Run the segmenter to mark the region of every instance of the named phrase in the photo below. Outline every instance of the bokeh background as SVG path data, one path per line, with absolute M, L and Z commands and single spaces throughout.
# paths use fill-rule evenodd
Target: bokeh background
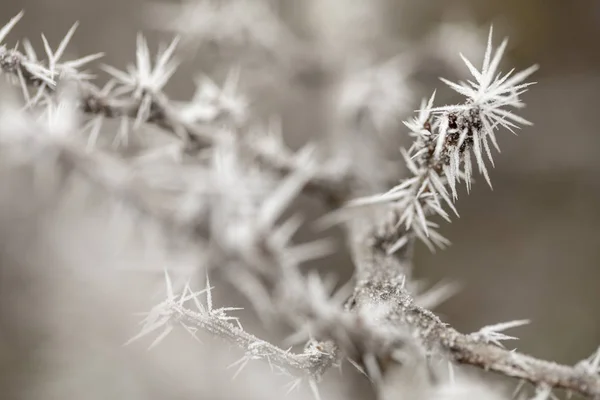
M 335 60 L 323 68 L 320 58 L 283 54 L 283 61 L 269 54 L 245 61 L 249 72 L 245 84 L 258 116 L 281 115 L 286 138 L 293 147 L 314 139 L 335 145 L 340 129 L 331 120 L 330 100 L 340 68 L 362 48 L 372 47 L 375 58 L 385 58 L 404 51 L 413 55 L 420 46 L 430 49 L 410 79 L 411 90 L 405 112 L 418 107 L 419 100 L 439 87 L 441 103 L 455 98 L 436 78 L 441 75 L 454 79 L 466 75 L 467 69 L 460 67 L 458 52 L 480 57 L 489 25 L 493 23 L 497 38 L 511 37 L 504 70 L 538 63 L 537 83 L 526 96 L 524 116 L 535 123 L 515 136 L 504 132 L 499 139 L 502 151 L 491 174 L 493 191 L 480 178 L 470 194 L 462 193 L 458 205 L 461 217 L 441 230 L 454 243 L 449 249 L 432 254 L 422 245 L 416 254 L 416 275 L 430 282 L 458 281 L 463 289 L 438 309 L 439 315 L 465 333 L 491 323 L 526 318 L 533 322 L 513 332 L 521 339 L 509 344 L 532 355 L 572 364 L 592 353 L 600 343 L 600 134 L 598 127 L 600 80 L 600 2 L 596 0 L 551 0 L 371 1 L 386 13 L 375 13 L 369 26 L 351 14 L 356 2 L 340 0 L 305 1 L 280 0 L 274 7 L 293 32 L 304 40 L 305 52 L 318 48 Z M 196 382 L 185 390 L 180 380 L 213 376 L 220 356 L 206 351 L 195 354 L 205 362 L 198 362 L 188 344 L 155 350 L 155 356 L 118 346 L 130 336 L 136 319 L 125 311 L 137 311 L 149 289 L 140 283 L 146 278 L 105 276 L 96 271 L 85 280 L 65 285 L 69 278 L 54 272 L 61 259 L 48 259 L 43 251 L 21 263 L 15 261 L 16 248 L 33 255 L 48 243 L 30 238 L 42 231 L 51 237 L 60 229 L 34 222 L 29 214 L 29 226 L 17 219 L 18 232 L 8 216 L 2 216 L 3 260 L 0 273 L 0 398 L 70 398 L 189 398 L 191 394 L 204 393 L 204 398 L 240 398 L 241 394 L 193 391 L 203 386 Z M 76 19 L 81 23 L 70 47 L 71 54 L 83 55 L 101 51 L 107 53 L 102 62 L 121 68 L 133 59 L 136 32 L 146 32 L 152 45 L 171 37 L 151 28 L 146 14 L 147 2 L 135 0 L 3 0 L 0 4 L 0 25 L 23 8 L 26 16 L 9 37 L 11 41 L 29 36 L 37 47 L 42 32 L 56 45 Z M 173 98 L 184 99 L 191 95 L 190 77 L 200 71 L 222 80 L 227 71 L 223 66 L 237 55 L 202 45 L 195 54 L 189 55 L 167 90 Z M 90 255 L 89 264 L 100 270 L 122 258 L 114 247 L 121 244 L 94 237 L 96 220 L 90 219 L 82 228 L 74 217 L 60 224 L 68 233 L 55 235 L 84 241 L 90 249 L 99 242 L 111 251 Z M 352 274 L 350 261 L 342 246 L 339 253 L 316 264 L 314 268 L 339 275 L 342 282 Z M 399 145 L 407 138 L 399 126 L 383 139 Z M 324 211 L 309 201 L 298 201 L 310 216 L 316 217 Z M 231 390 L 227 375 L 204 384 Z M 227 292 L 218 296 L 227 305 L 243 300 Z M 271 73 L 274 64 L 293 65 L 293 71 Z M 3 205 L 11 205 L 18 192 L 2 193 Z M 100 292 L 90 296 L 90 292 L 103 278 Z M 69 261 L 86 262 L 85 253 Z M 146 251 L 135 251 L 136 263 Z M 253 381 L 252 374 L 242 377 L 241 382 Z M 156 357 L 164 361 L 155 369 Z M 303 238 L 313 234 L 308 227 Z M 13 261 L 20 267 L 6 267 Z M 107 79 L 101 72 L 99 82 Z

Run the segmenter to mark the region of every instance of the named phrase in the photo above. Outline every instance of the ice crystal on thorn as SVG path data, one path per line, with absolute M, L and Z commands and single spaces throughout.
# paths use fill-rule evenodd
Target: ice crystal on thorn
M 28 62 L 24 64 L 29 70 L 31 65 L 44 65 L 48 75 L 53 79 L 49 82 L 44 80 L 38 89 L 36 95 L 30 99 L 26 96 L 28 102 L 27 106 L 36 105 L 42 99 L 46 93 L 48 88 L 54 88 L 56 81 L 61 78 L 80 82 L 94 78 L 94 75 L 88 72 L 78 70 L 86 64 L 102 57 L 105 53 L 96 53 L 69 61 L 61 61 L 65 54 L 67 47 L 71 40 L 79 24 L 76 22 L 68 31 L 64 37 L 60 42 L 56 50 L 52 50 L 49 42 L 44 34 L 41 35 L 45 53 L 47 60 L 42 62 L 35 51 L 30 41 L 26 39 L 23 43 Z
M 145 313 L 146 317 L 142 322 L 142 330 L 127 342 L 126 345 L 138 340 L 143 337 L 163 327 L 162 332 L 155 338 L 150 347 L 151 348 L 155 346 L 167 336 L 173 329 L 175 325 L 181 325 L 195 337 L 196 327 L 189 326 L 185 318 L 182 318 L 186 313 L 191 315 L 195 320 L 194 322 L 203 326 L 211 326 L 215 324 L 233 322 L 239 331 L 243 330 L 238 318 L 228 315 L 228 312 L 240 310 L 242 308 L 232 307 L 226 307 L 214 308 L 212 298 L 212 288 L 207 275 L 206 280 L 206 288 L 198 292 L 193 292 L 187 283 L 180 294 L 175 294 L 172 281 L 167 271 L 165 270 L 166 299 L 162 302 L 154 307 L 149 312 Z M 198 311 L 192 312 L 183 306 L 191 300 Z M 200 303 L 199 296 L 205 294 L 205 304 Z
M 464 180 L 469 191 L 473 172 L 472 154 L 480 172 L 492 186 L 484 159 L 484 152 L 493 166 L 490 142 L 498 149 L 495 133 L 499 126 L 512 130 L 530 122 L 510 110 L 524 107 L 519 97 L 532 83 L 524 82 L 538 67 L 534 66 L 517 73 L 513 71 L 503 75 L 497 71 L 506 46 L 506 39 L 494 52 L 491 28 L 481 70 L 476 69 L 468 59 L 462 58 L 476 81 L 454 83 L 444 80 L 452 89 L 468 98 L 464 104 L 433 108 L 434 95 L 423 101 L 417 116 L 405 123 L 414 139 L 412 146 L 402 152 L 410 177 L 406 178 L 388 192 L 354 200 L 348 203 L 350 207 L 391 203 L 395 213 L 397 227 L 403 227 L 405 231 L 389 248 L 390 252 L 397 251 L 409 242 L 408 237 L 417 237 L 431 249 L 449 244 L 447 240 L 436 231 L 437 224 L 428 219 L 433 215 L 438 215 L 449 221 L 448 207 L 458 217 L 454 202 L 458 198 L 457 184 Z
M 525 105 L 519 98 L 533 82 L 524 82 L 530 75 L 538 69 L 537 64 L 515 74 L 514 69 L 504 75 L 498 71 L 499 64 L 506 48 L 508 42 L 506 38 L 492 55 L 492 39 L 493 29 L 490 29 L 487 46 L 482 67 L 480 71 L 465 57 L 460 54 L 476 82 L 471 81 L 455 83 L 442 78 L 442 80 L 454 90 L 468 98 L 470 102 L 462 106 L 440 107 L 436 111 L 468 109 L 474 107 L 479 108 L 485 124 L 486 133 L 491 134 L 493 126 L 500 125 L 508 129 L 517 128 L 517 124 L 530 125 L 529 121 L 506 109 L 506 107 L 521 108 Z
M 500 347 L 503 347 L 501 341 L 511 340 L 515 340 L 518 338 L 511 336 L 507 335 L 501 332 L 509 329 L 529 324 L 530 320 L 516 320 L 508 322 L 500 323 L 486 326 L 482 328 L 478 331 L 469 335 L 474 339 L 483 341 L 487 343 L 492 343 Z
M 16 73 L 21 88 L 24 92 L 26 100 L 30 98 L 27 89 L 27 85 L 24 78 L 24 70 L 34 78 L 43 84 L 53 86 L 55 83 L 51 72 L 43 66 L 36 62 L 36 60 L 30 60 L 16 51 L 17 46 L 13 49 L 8 49 L 6 45 L 3 43 L 10 32 L 22 18 L 25 12 L 21 11 L 0 29 L 0 73 L 2 70 L 10 72 L 6 77 L 14 79 L 15 77 L 10 74 L 11 72 Z
M 179 39 L 176 37 L 167 48 L 158 52 L 155 65 L 152 67 L 151 57 L 147 41 L 142 34 L 138 34 L 136 45 L 136 65 L 131 64 L 127 66 L 127 71 L 122 71 L 110 66 L 104 66 L 105 70 L 123 85 L 120 94 L 132 93 L 136 96 L 140 96 L 144 90 L 153 93 L 157 93 L 161 91 L 177 68 L 178 64 L 172 60 L 172 57 Z
M 3 42 L 10 32 L 14 27 L 22 18 L 24 14 L 23 10 L 15 16 L 9 20 L 9 22 L 4 25 L 0 30 L 0 44 L 1 46 Z
M 588 358 L 578 363 L 577 366 L 584 369 L 587 372 L 591 374 L 600 374 L 600 346 L 589 358 Z
M 142 34 L 138 34 L 136 45 L 136 65 L 129 64 L 126 71 L 121 71 L 111 66 L 104 65 L 104 70 L 117 80 L 121 86 L 114 91 L 113 95 L 125 95 L 130 94 L 141 102 L 136 120 L 136 126 L 140 125 L 150 112 L 152 104 L 161 93 L 164 87 L 176 70 L 178 66 L 178 62 L 173 60 L 173 55 L 179 40 L 176 36 L 166 48 L 162 47 L 157 54 L 154 67 L 152 63 L 150 52 L 146 38 Z
M 56 51 L 53 51 L 46 37 L 42 33 L 42 39 L 47 58 L 48 68 L 53 75 L 65 75 L 73 79 L 82 80 L 94 78 L 94 76 L 88 73 L 78 71 L 79 68 L 90 62 L 102 57 L 105 53 L 97 53 L 86 56 L 70 61 L 60 62 L 60 59 L 64 56 L 66 49 L 74 34 L 79 24 L 76 22 L 69 30 L 65 36 L 61 41 Z M 28 53 L 30 57 L 35 54 L 29 44 L 29 49 Z
M 455 91 L 467 97 L 467 101 L 463 104 L 436 108 L 431 110 L 449 117 L 439 131 L 435 152 L 435 157 L 440 157 L 443 150 L 447 147 L 448 135 L 453 134 L 458 137 L 458 151 L 465 151 L 460 149 L 466 141 L 472 149 L 479 169 L 491 187 L 491 182 L 486 168 L 483 156 L 484 150 L 492 165 L 493 161 L 488 140 L 492 142 L 495 147 L 499 149 L 495 136 L 495 131 L 499 125 L 513 132 L 521 125 L 532 125 L 529 121 L 510 110 L 525 107 L 519 96 L 535 82 L 524 82 L 538 68 L 537 64 L 515 74 L 514 69 L 504 75 L 498 71 L 499 65 L 507 45 L 507 39 L 493 52 L 492 40 L 493 28 L 489 33 L 487 46 L 481 70 L 477 69 L 467 58 L 461 55 L 475 81 L 460 82 L 456 83 L 442 78 L 442 81 Z
M 230 70 L 222 87 L 220 87 L 208 77 L 196 78 L 196 90 L 191 101 L 184 103 L 179 111 L 179 115 L 182 121 L 190 123 L 201 122 L 211 122 L 217 119 L 220 115 L 225 114 L 229 116 L 236 122 L 245 121 L 247 114 L 248 101 L 239 92 L 238 88 L 240 75 L 240 68 L 235 68 Z

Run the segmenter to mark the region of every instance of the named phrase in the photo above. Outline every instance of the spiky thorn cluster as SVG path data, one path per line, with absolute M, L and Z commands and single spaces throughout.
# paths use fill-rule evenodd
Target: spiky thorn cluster
M 247 131 L 247 104 L 238 89 L 239 70 L 233 68 L 222 88 L 206 77 L 196 79 L 196 91 L 191 101 L 177 102 L 169 99 L 163 90 L 179 64 L 174 58 L 178 39 L 174 38 L 170 45 L 159 49 L 154 66 L 146 39 L 138 34 L 136 54 L 136 63 L 128 66 L 125 72 L 110 66 L 104 66 L 105 71 L 113 77 L 102 89 L 91 82 L 93 75 L 79 69 L 86 64 L 101 57 L 100 53 L 65 62 L 60 61 L 75 31 L 77 23 L 69 30 L 56 51 L 52 51 L 46 39 L 42 36 L 47 60 L 40 61 L 29 41 L 24 41 L 25 53 L 20 52 L 18 47 L 9 48 L 2 42 L 23 15 L 22 11 L 0 30 L 0 69 L 10 80 L 19 85 L 27 101 L 27 107 L 44 106 L 52 102 L 52 97 L 57 88 L 62 84 L 76 87 L 78 108 L 91 117 L 86 127 L 91 131 L 89 147 L 93 148 L 106 118 L 120 119 L 122 128 L 118 138 L 122 142 L 126 143 L 129 130 L 143 124 L 153 124 L 180 139 L 177 154 L 196 154 L 198 150 L 214 145 L 221 131 L 216 122 L 222 122 L 241 133 Z M 245 149 L 258 162 L 282 177 L 298 168 L 298 162 L 279 136 L 268 130 L 267 135 L 239 135 L 239 139 Z M 333 205 L 339 205 L 349 192 L 348 176 L 334 165 L 323 166 L 306 185 L 306 191 L 317 194 Z M 135 120 L 132 128 L 129 123 L 129 118 Z M 30 94 L 30 87 L 36 91 Z
M 294 353 L 289 350 L 284 350 L 245 331 L 237 318 L 228 314 L 240 308 L 230 307 L 213 308 L 212 289 L 208 276 L 206 280 L 207 286 L 203 291 L 193 292 L 187 282 L 181 294 L 175 294 L 171 279 L 165 270 L 167 294 L 166 300 L 154 307 L 142 322 L 143 326 L 140 332 L 127 343 L 128 344 L 156 331 L 161 330 L 150 346 L 150 349 L 161 342 L 177 325 L 181 326 L 197 339 L 198 330 L 205 331 L 229 342 L 244 350 L 244 356 L 231 367 L 238 367 L 235 375 L 239 374 L 248 363 L 253 360 L 265 360 L 270 364 L 272 369 L 276 368 L 287 375 L 292 376 L 290 372 L 305 371 L 311 379 L 319 378 L 324 366 L 331 365 L 334 360 L 334 356 L 326 351 L 323 344 L 312 342 L 308 343 L 303 353 Z M 204 303 L 200 299 L 200 295 L 205 295 Z
M 291 344 L 307 343 L 304 353 L 293 353 L 267 343 L 247 332 L 226 313 L 229 309 L 213 310 L 211 289 L 208 281 L 206 290 L 195 294 L 186 286 L 180 295 L 175 296 L 171 281 L 167 276 L 167 300 L 157 306 L 148 315 L 141 332 L 136 339 L 158 330 L 162 330 L 153 344 L 161 340 L 178 324 L 195 335 L 195 329 L 203 329 L 243 349 L 244 355 L 237 364 L 238 372 L 252 360 L 264 360 L 278 367 L 280 371 L 291 376 L 296 373 L 293 383 L 298 383 L 297 379 L 308 379 L 312 389 L 327 370 L 344 358 L 359 360 L 371 377 L 377 376 L 378 365 L 376 361 L 387 357 L 409 340 L 401 326 L 385 325 L 378 318 L 382 311 L 375 308 L 365 308 L 355 313 L 347 313 L 342 304 L 348 294 L 342 291 L 332 295 L 332 285 L 315 274 L 303 275 L 299 269 L 301 264 L 331 251 L 330 243 L 319 241 L 292 246 L 291 239 L 302 222 L 296 215 L 278 224 L 281 214 L 311 178 L 315 168 L 308 156 L 304 156 L 304 168 L 288 176 L 284 181 L 265 191 L 251 192 L 256 186 L 256 171 L 241 164 L 232 142 L 224 142 L 214 154 L 214 185 L 219 189 L 213 196 L 208 234 L 215 244 L 209 264 L 215 264 L 248 299 L 265 322 L 284 321 L 296 329 L 286 341 Z M 198 302 L 198 295 L 206 293 L 206 306 Z M 243 192 L 243 204 L 239 204 Z
M 448 219 L 448 214 L 442 206 L 447 206 L 456 212 L 453 202 L 457 197 L 456 183 L 465 180 L 469 189 L 474 167 L 470 155 L 475 156 L 479 171 L 489 180 L 484 158 L 484 151 L 492 163 L 489 141 L 496 145 L 495 133 L 500 126 L 511 130 L 529 122 L 511 111 L 524 106 L 519 97 L 531 83 L 522 83 L 538 68 L 534 66 L 518 73 L 501 74 L 497 71 L 507 40 L 492 54 L 491 30 L 481 72 L 475 69 L 469 61 L 463 58 L 474 78 L 474 82 L 456 84 L 446 81 L 452 88 L 468 98 L 462 105 L 433 108 L 434 96 L 423 102 L 418 117 L 406 123 L 416 140 L 411 148 L 403 154 L 411 175 L 386 193 L 350 201 L 346 210 L 337 212 L 338 217 L 354 207 L 377 205 L 376 209 L 391 210 L 391 217 L 371 232 L 371 238 L 359 238 L 355 258 L 358 281 L 353 296 L 353 308 L 360 308 L 360 302 L 376 302 L 390 306 L 387 319 L 398 320 L 410 327 L 426 348 L 436 354 L 442 353 L 455 362 L 481 366 L 486 369 L 528 381 L 538 388 L 538 395 L 552 392 L 553 387 L 577 391 L 591 397 L 600 396 L 600 375 L 585 370 L 543 361 L 498 347 L 500 340 L 513 339 L 500 332 L 506 328 L 522 325 L 524 320 L 488 326 L 473 334 L 464 335 L 442 324 L 434 315 L 411 302 L 412 294 L 403 289 L 410 270 L 410 258 L 413 238 L 418 237 L 431 248 L 447 244 L 447 240 L 436 232 L 437 224 L 427 218 L 436 214 Z
M 239 309 L 231 307 L 214 308 L 212 301 L 212 288 L 207 276 L 207 286 L 203 291 L 193 292 L 187 283 L 181 294 L 174 294 L 172 284 L 168 274 L 166 274 L 167 292 L 167 299 L 153 308 L 147 315 L 143 322 L 143 326 L 139 334 L 132 338 L 128 343 L 135 341 L 158 330 L 162 331 L 151 342 L 150 349 L 158 344 L 177 326 L 181 326 L 197 339 L 198 330 L 209 333 L 236 346 L 244 351 L 244 355 L 230 367 L 236 367 L 235 378 L 250 361 L 260 360 L 268 362 L 272 369 L 292 378 L 300 377 L 316 382 L 328 368 L 336 362 L 337 358 L 330 343 L 322 343 L 314 341 L 308 341 L 302 353 L 294 353 L 290 349 L 284 350 L 247 332 L 236 317 L 230 316 L 229 313 Z M 200 295 L 205 295 L 204 305 L 200 299 Z
M 531 123 L 510 110 L 524 107 L 519 97 L 532 83 L 523 83 L 537 68 L 535 65 L 517 73 L 510 72 L 504 75 L 497 71 L 507 44 L 506 39 L 492 55 L 492 30 L 490 30 L 487 47 L 481 71 L 475 68 L 467 58 L 463 58 L 475 81 L 455 83 L 441 79 L 453 89 L 468 98 L 464 104 L 433 108 L 435 92 L 428 101 L 423 101 L 418 116 L 404 124 L 410 129 L 415 141 L 408 151 L 402 150 L 406 164 L 412 176 L 403 180 L 400 184 L 383 194 L 357 199 L 350 202 L 349 206 L 357 206 L 381 203 L 391 203 L 396 211 L 396 226 L 405 229 L 406 233 L 389 246 L 391 254 L 406 245 L 412 235 L 422 240 L 431 250 L 448 245 L 449 241 L 437 232 L 438 224 L 428 219 L 432 215 L 439 215 L 449 221 L 449 213 L 444 209 L 445 205 L 458 216 L 454 203 L 457 198 L 457 183 L 464 180 L 469 191 L 473 174 L 473 155 L 479 171 L 492 186 L 484 159 L 484 153 L 493 165 L 490 142 L 499 150 L 496 138 L 496 130 L 501 127 L 514 131 L 518 126 Z

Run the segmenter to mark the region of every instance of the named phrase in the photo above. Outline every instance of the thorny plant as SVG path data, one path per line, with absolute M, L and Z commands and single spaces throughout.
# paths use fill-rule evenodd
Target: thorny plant
M 207 78 L 197 80 L 197 91 L 188 103 L 169 100 L 163 89 L 179 65 L 174 57 L 178 38 L 158 51 L 154 63 L 144 36 L 138 35 L 136 62 L 123 71 L 107 65 L 103 69 L 113 78 L 101 89 L 91 82 L 94 76 L 80 68 L 102 56 L 96 54 L 69 61 L 61 61 L 77 25 L 73 26 L 54 52 L 43 35 L 45 58 L 38 57 L 29 41 L 22 41 L 23 50 L 5 45 L 5 38 L 22 16 L 21 12 L 0 30 L 0 71 L 21 89 L 26 104 L 18 109 L 4 100 L 1 147 L 15 150 L 14 163 L 35 163 L 35 154 L 52 153 L 58 169 L 67 166 L 144 216 L 154 220 L 205 252 L 206 288 L 194 292 L 191 283 L 173 284 L 171 270 L 165 271 L 167 298 L 146 314 L 141 331 L 132 340 L 155 334 L 151 347 L 158 345 L 174 328 L 181 327 L 195 337 L 199 331 L 206 331 L 243 349 L 244 355 L 234 366 L 238 374 L 250 361 L 263 360 L 292 379 L 290 390 L 306 381 L 318 399 L 318 384 L 326 370 L 347 360 L 370 378 L 380 398 L 390 398 L 392 393 L 408 393 L 414 383 L 398 378 L 405 369 L 430 370 L 433 360 L 447 360 L 451 372 L 453 363 L 473 365 L 533 384 L 537 389 L 534 399 L 549 399 L 554 388 L 600 399 L 600 350 L 575 366 L 558 365 L 505 349 L 502 342 L 514 338 L 503 332 L 528 322 L 514 321 L 487 326 L 474 333 L 462 335 L 427 310 L 448 293 L 443 288 L 433 293 L 418 293 L 410 277 L 410 256 L 416 238 L 433 249 L 450 243 L 436 231 L 435 215 L 449 220 L 448 208 L 456 214 L 457 185 L 463 181 L 469 190 L 475 166 L 491 186 L 485 158 L 493 165 L 490 143 L 498 149 L 496 134 L 503 129 L 512 131 L 530 123 L 515 112 L 524 106 L 519 96 L 533 83 L 526 81 L 537 67 L 502 74 L 498 71 L 507 41 L 494 50 L 491 29 L 481 70 L 463 56 L 473 80 L 456 83 L 444 80 L 449 87 L 467 98 L 462 104 L 434 108 L 434 95 L 422 103 L 417 116 L 405 123 L 414 139 L 412 146 L 401 152 L 411 175 L 384 193 L 353 199 L 362 182 L 343 164 L 320 159 L 311 145 L 295 153 L 285 146 L 277 126 L 255 128 L 248 123 L 248 103 L 238 92 L 239 70 L 233 69 L 222 88 Z M 356 281 L 349 300 L 345 290 L 332 294 L 333 285 L 314 274 L 302 274 L 298 266 L 333 251 L 328 240 L 296 245 L 291 239 L 303 222 L 297 214 L 280 221 L 289 204 L 302 193 L 319 197 L 332 209 L 331 219 L 345 223 L 355 264 Z M 235 314 L 236 308 L 214 306 L 209 271 L 220 266 L 233 283 L 248 299 L 264 322 L 283 321 L 296 328 L 288 343 L 305 345 L 302 352 L 287 351 L 246 331 Z M 143 124 L 153 124 L 176 139 L 173 145 L 155 147 L 127 160 L 109 154 L 99 143 L 104 121 L 117 118 L 121 124 L 112 147 L 124 144 Z M 423 377 L 432 399 L 448 393 L 464 393 L 456 380 L 445 384 Z M 180 169 L 176 178 L 168 174 L 149 177 L 140 172 L 142 167 L 168 160 Z M 175 200 L 166 206 L 148 201 L 154 195 L 171 194 Z M 261 45 L 278 34 L 259 35 Z M 36 149 L 33 156 L 24 156 L 26 149 Z M 279 24 L 271 24 L 270 30 L 284 29 Z M 365 224 L 363 212 L 375 223 Z

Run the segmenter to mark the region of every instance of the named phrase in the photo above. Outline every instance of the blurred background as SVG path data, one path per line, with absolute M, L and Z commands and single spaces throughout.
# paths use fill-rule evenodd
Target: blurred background
M 531 319 L 531 324 L 514 331 L 519 340 L 508 345 L 535 356 L 570 364 L 590 355 L 600 343 L 600 156 L 600 136 L 597 126 L 600 86 L 600 2 L 596 0 L 478 0 L 442 1 L 371 0 L 368 6 L 346 0 L 277 1 L 270 5 L 294 40 L 268 36 L 278 31 L 259 15 L 244 12 L 205 29 L 211 35 L 222 23 L 246 24 L 244 30 L 231 29 L 234 45 L 220 46 L 221 37 L 203 42 L 183 55 L 185 60 L 167 90 L 171 98 L 183 100 L 192 95 L 191 78 L 202 71 L 221 83 L 233 61 L 242 65 L 242 83 L 252 102 L 253 113 L 262 118 L 280 115 L 287 142 L 295 148 L 309 140 L 321 141 L 335 152 L 343 143 L 363 140 L 345 132 L 345 119 L 362 100 L 360 79 L 355 87 L 339 83 L 363 66 L 400 55 L 393 81 L 402 87 L 398 93 L 389 88 L 381 93 L 402 114 L 397 122 L 417 108 L 421 99 L 438 87 L 438 104 L 458 100 L 437 79 L 438 75 L 457 80 L 469 73 L 460 63 L 459 52 L 480 60 L 491 23 L 497 39 L 511 37 L 503 70 L 524 68 L 537 62 L 542 67 L 533 78 L 538 82 L 524 97 L 527 107 L 521 114 L 535 124 L 514 135 L 504 131 L 498 136 L 502 153 L 495 156 L 496 168 L 491 171 L 492 190 L 479 178 L 470 194 L 461 193 L 458 205 L 460 216 L 441 230 L 453 242 L 451 248 L 432 254 L 423 245 L 417 248 L 415 275 L 431 283 L 456 280 L 463 289 L 437 310 L 444 320 L 465 333 L 489 324 L 516 319 Z M 229 376 L 215 373 L 221 358 L 230 359 L 211 350 L 193 350 L 189 342 L 175 346 L 175 339 L 149 354 L 138 349 L 117 347 L 135 333 L 137 318 L 130 313 L 147 309 L 149 289 L 144 276 L 125 271 L 126 278 L 102 271 L 127 260 L 160 268 L 159 259 L 148 255 L 146 247 L 122 249 L 119 239 L 102 237 L 95 227 L 105 210 L 83 222 L 74 217 L 60 219 L 60 227 L 34 219 L 22 203 L 22 220 L 12 211 L 2 210 L 2 261 L 0 279 L 0 399 L 143 398 L 185 399 L 202 392 L 199 398 L 243 398 L 229 386 Z M 3 0 L 0 4 L 0 25 L 24 8 L 25 16 L 9 37 L 8 44 L 27 36 L 41 50 L 40 32 L 55 46 L 75 21 L 81 21 L 68 53 L 80 56 L 102 51 L 106 54 L 101 62 L 121 68 L 133 60 L 137 31 L 147 32 L 152 48 L 173 35 L 157 30 L 156 10 L 142 0 Z M 383 123 L 378 147 L 360 150 L 355 163 L 366 170 L 383 155 L 393 158 L 408 136 L 400 123 Z M 47 247 L 59 240 L 81 240 L 79 254 L 67 260 L 93 270 L 85 279 L 69 282 L 71 275 L 53 272 L 66 262 Z M 337 254 L 315 264 L 314 268 L 338 275 L 341 283 L 350 278 L 353 270 L 343 245 Z M 313 218 L 325 212 L 308 199 L 297 202 Z M 11 208 L 18 193 L 18 182 L 2 195 L 3 205 Z M 237 305 L 244 300 L 224 290 L 219 299 L 225 305 Z M 271 386 L 266 382 L 254 398 L 266 398 Z M 250 312 L 244 315 L 249 326 L 261 333 Z M 237 382 L 256 382 L 251 372 L 238 378 Z M 389 174 L 401 176 L 402 168 L 398 162 Z M 315 234 L 308 227 L 300 239 Z M 98 82 L 106 81 L 106 74 L 99 72 Z M 85 249 L 99 248 L 91 257 Z M 351 388 L 341 398 L 350 398 Z

